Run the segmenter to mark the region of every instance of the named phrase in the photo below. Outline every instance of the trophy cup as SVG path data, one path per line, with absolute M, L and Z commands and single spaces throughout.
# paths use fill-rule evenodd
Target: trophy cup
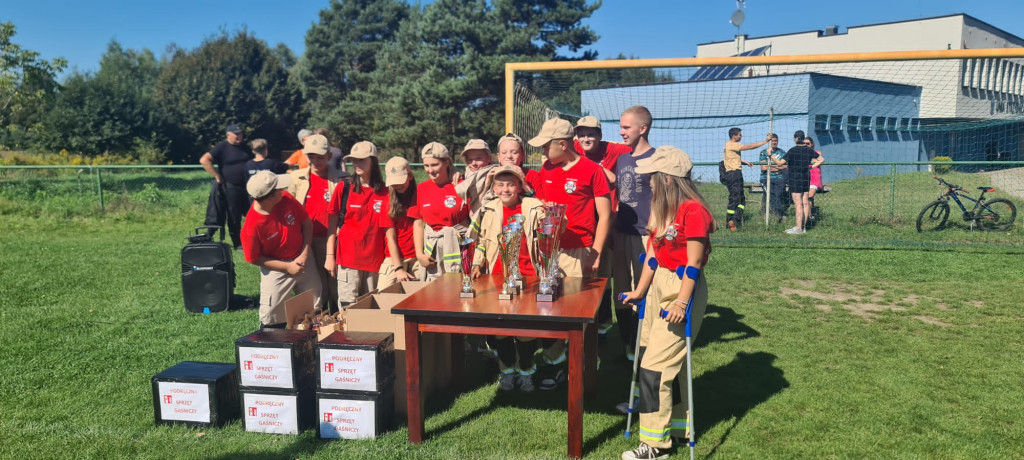
M 474 250 L 474 239 L 468 237 L 460 238 L 461 267 L 463 272 L 462 283 L 462 288 L 460 292 L 460 298 L 475 298 L 475 292 L 472 287 L 472 270 Z
M 516 214 L 509 217 L 507 224 L 515 223 L 516 227 L 520 233 L 520 239 L 516 251 L 517 256 L 513 260 L 517 262 L 512 264 L 512 278 L 515 282 L 517 294 L 521 293 L 525 287 L 524 279 L 521 272 L 521 268 L 518 262 L 518 256 L 523 237 L 525 237 L 525 231 L 524 227 L 525 217 L 521 214 Z
M 511 219 L 509 223 L 505 225 L 498 239 L 500 256 L 503 268 L 503 274 L 502 288 L 498 296 L 498 300 L 510 300 L 512 296 L 519 293 L 519 286 L 516 276 L 518 269 L 518 265 L 520 249 L 523 233 L 521 214 L 520 219 L 516 219 L 514 215 Z
M 539 287 L 536 297 L 537 302 L 552 302 L 559 296 L 560 290 L 558 259 L 561 252 L 560 247 L 560 239 L 566 225 L 564 217 L 565 205 L 547 204 L 543 207 L 546 217 L 540 219 L 535 230 L 533 247 L 535 259 L 538 263 Z

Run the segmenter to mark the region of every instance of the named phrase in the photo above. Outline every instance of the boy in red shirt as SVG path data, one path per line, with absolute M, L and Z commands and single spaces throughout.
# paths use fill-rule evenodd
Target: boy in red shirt
M 563 252 L 559 258 L 559 266 L 566 276 L 577 277 L 590 276 L 598 270 L 601 253 L 604 247 L 611 223 L 610 187 L 604 172 L 599 165 L 579 155 L 573 147 L 574 129 L 568 121 L 555 118 L 545 122 L 537 136 L 529 140 L 529 145 L 542 148 L 546 160 L 541 168 L 538 195 L 542 201 L 566 205 L 567 226 L 560 243 Z M 547 346 L 543 353 L 545 362 L 549 364 L 546 375 L 540 382 L 541 389 L 552 389 L 565 379 L 565 369 L 554 366 L 565 361 L 565 341 L 557 340 Z
M 291 180 L 290 175 L 276 175 L 268 171 L 260 171 L 247 182 L 247 192 L 255 200 L 246 217 L 241 233 L 243 251 L 246 261 L 260 267 L 261 276 L 259 313 L 261 326 L 283 328 L 286 322 L 284 303 L 292 291 L 303 292 L 311 289 L 315 296 L 315 304 L 322 304 L 322 285 L 316 271 L 310 268 L 310 242 L 312 238 L 312 223 L 303 207 L 285 191 Z

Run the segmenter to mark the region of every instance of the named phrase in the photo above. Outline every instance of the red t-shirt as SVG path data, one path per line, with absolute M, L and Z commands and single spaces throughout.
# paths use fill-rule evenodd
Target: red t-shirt
M 520 246 L 519 265 L 521 275 L 534 275 L 537 274 L 530 258 L 528 247 L 526 243 L 525 234 Z M 522 208 L 521 203 L 512 208 L 509 208 L 503 205 L 502 208 L 503 212 L 502 223 L 502 227 L 509 222 L 509 218 L 517 214 L 522 214 Z M 494 268 L 494 274 L 503 274 L 503 266 L 499 255 L 499 259 Z
M 540 179 L 540 174 L 536 170 L 528 169 L 524 169 L 525 180 L 530 186 L 533 190 L 535 195 L 539 195 Z
M 690 200 L 682 203 L 677 210 L 675 219 L 670 226 L 672 227 L 663 239 L 657 241 L 652 234 L 650 239 L 659 266 L 674 270 L 680 266 L 686 266 L 688 262 L 687 251 L 687 239 L 702 238 L 707 239 L 703 258 L 702 266 L 706 264 L 711 250 L 709 236 L 713 231 L 713 219 L 709 211 L 699 202 L 695 200 Z
M 373 192 L 373 188 L 364 186 L 358 194 L 351 186 L 346 204 L 341 202 L 343 187 L 337 186 L 331 200 L 331 215 L 340 215 L 342 206 L 345 206 L 344 224 L 339 228 L 337 240 L 336 262 L 340 266 L 367 271 L 377 272 L 383 260 L 386 245 L 385 236 L 385 228 L 380 225 L 382 213 L 386 212 L 386 206 L 388 199 L 387 187 L 382 187 L 380 192 Z
M 439 186 L 431 179 L 419 184 L 417 190 L 417 206 L 408 212 L 409 217 L 416 219 L 422 219 L 424 223 L 435 230 L 439 230 L 444 227 L 451 227 L 468 219 L 470 212 L 468 205 L 457 195 L 453 182 L 443 186 Z
M 406 215 L 401 216 L 397 219 L 390 218 L 390 203 L 389 199 L 381 213 L 381 227 L 386 228 L 396 228 L 396 240 L 403 260 L 415 257 L 415 249 L 413 237 L 413 224 L 415 220 L 408 216 L 414 212 L 415 206 L 407 209 Z M 390 248 L 385 243 L 385 258 L 391 258 Z
M 311 219 L 313 224 L 313 237 L 324 237 L 328 236 L 328 215 L 331 207 L 328 180 L 317 175 L 311 172 L 309 178 L 309 187 L 304 202 L 305 208 Z M 340 184 L 339 187 L 343 186 L 345 184 Z
M 604 168 L 609 170 L 614 174 L 618 175 L 617 166 L 617 160 L 621 155 L 632 153 L 632 148 L 625 144 L 617 143 L 612 143 L 605 141 L 600 141 L 596 150 L 591 154 L 586 154 L 578 140 L 574 140 L 574 148 L 578 153 L 599 164 Z M 617 188 L 611 188 L 610 198 L 613 212 L 618 210 Z
M 285 192 L 280 200 L 274 207 L 268 215 L 261 214 L 251 207 L 246 216 L 241 233 L 243 252 L 246 262 L 255 263 L 261 256 L 269 259 L 282 260 L 292 260 L 301 253 L 303 246 L 302 223 L 309 219 L 308 215 L 302 205 L 289 194 Z
M 561 247 L 567 250 L 591 246 L 596 232 L 597 220 L 595 198 L 609 195 L 610 189 L 606 176 L 600 166 L 585 157 L 581 157 L 569 170 L 564 170 L 561 165 L 555 165 L 546 160 L 540 172 L 540 186 L 538 194 L 543 201 L 566 205 L 567 227 L 561 238 Z

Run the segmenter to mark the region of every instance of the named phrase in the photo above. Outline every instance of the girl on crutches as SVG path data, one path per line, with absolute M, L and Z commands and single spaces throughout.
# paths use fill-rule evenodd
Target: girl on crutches
M 662 146 L 650 157 L 637 163 L 636 173 L 650 174 L 653 194 L 650 219 L 646 230 L 650 235 L 647 254 L 656 258 L 657 264 L 645 264 L 636 288 L 625 295 L 625 302 L 637 301 L 646 293 L 646 306 L 640 342 L 639 399 L 638 405 L 640 446 L 621 455 L 623 460 L 667 458 L 675 437 L 680 442 L 690 437 L 688 404 L 689 382 L 685 367 L 688 353 L 685 318 L 687 304 L 691 305 L 691 338 L 697 336 L 707 303 L 707 286 L 702 272 L 711 251 L 709 236 L 717 227 L 705 201 L 689 177 L 693 165 L 688 155 L 676 147 Z

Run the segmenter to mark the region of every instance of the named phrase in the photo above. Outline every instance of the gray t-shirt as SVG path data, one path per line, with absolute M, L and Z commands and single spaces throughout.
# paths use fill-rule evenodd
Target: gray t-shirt
M 627 234 L 645 235 L 650 213 L 652 194 L 649 174 L 639 174 L 635 172 L 637 165 L 637 160 L 645 159 L 653 155 L 656 149 L 652 148 L 636 157 L 631 154 L 623 154 L 617 158 L 617 181 L 616 185 L 619 205 L 615 228 L 619 232 Z

